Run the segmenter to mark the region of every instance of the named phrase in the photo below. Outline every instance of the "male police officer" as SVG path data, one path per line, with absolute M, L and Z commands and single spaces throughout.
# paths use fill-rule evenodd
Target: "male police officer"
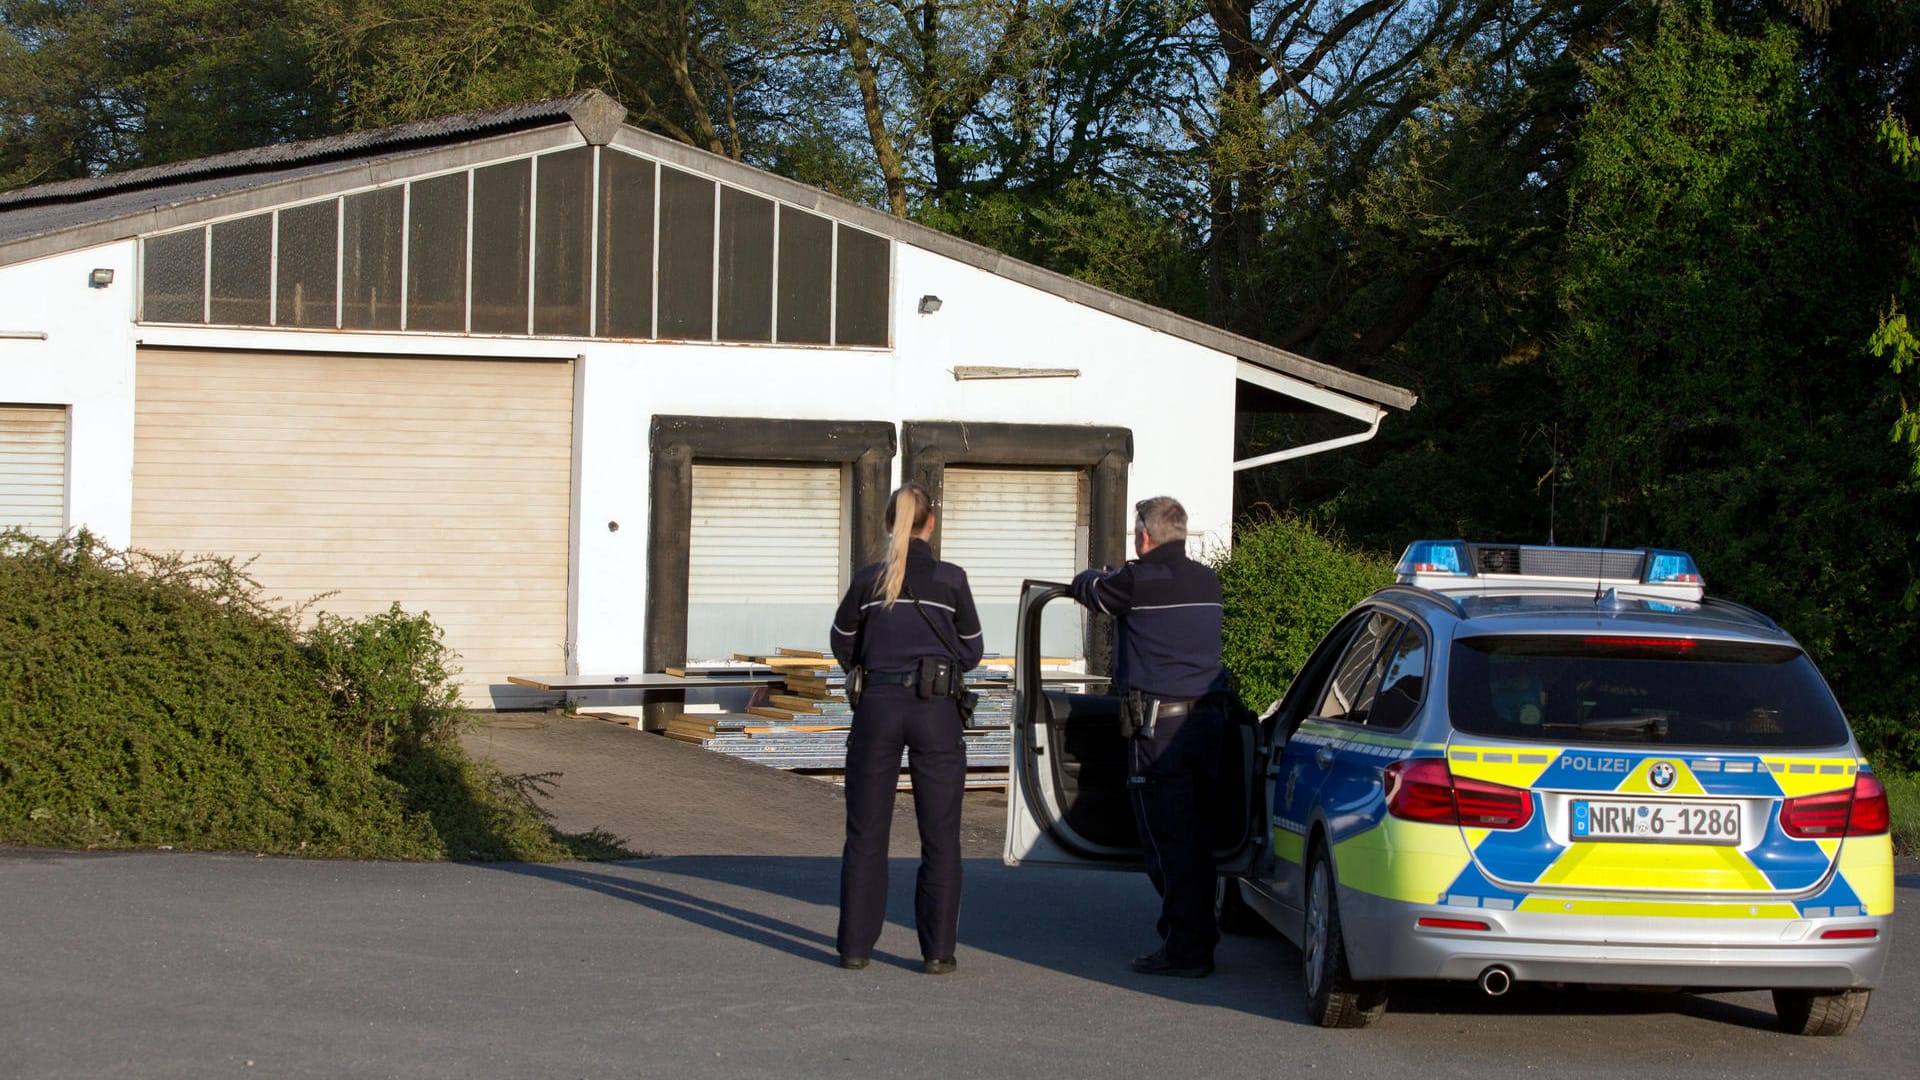
M 1114 571 L 1088 569 L 1074 578 L 1071 593 L 1080 604 L 1115 618 L 1113 685 L 1123 704 L 1123 728 L 1129 736 L 1129 786 L 1150 878 L 1162 897 L 1159 949 L 1132 962 L 1137 972 L 1197 978 L 1213 972 L 1213 952 L 1219 937 L 1215 915 L 1215 873 L 1207 808 L 1220 757 L 1225 679 L 1221 659 L 1223 596 L 1217 575 L 1185 554 L 1187 514 L 1178 501 L 1164 495 L 1136 503 L 1135 544 L 1139 558 Z

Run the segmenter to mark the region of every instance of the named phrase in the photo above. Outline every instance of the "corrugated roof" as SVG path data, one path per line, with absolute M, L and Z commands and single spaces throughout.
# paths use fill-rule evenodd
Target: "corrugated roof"
M 1417 401 L 1414 393 L 1141 302 L 729 159 L 624 124 L 625 109 L 602 92 L 591 90 L 573 95 L 362 132 L 279 145 L 0 193 L 0 266 L 190 224 L 197 220 L 324 196 L 334 189 L 403 178 L 408 172 L 458 167 L 463 156 L 530 152 L 571 141 L 604 144 L 614 142 L 737 186 L 801 206 L 1109 314 L 1375 405 L 1407 409 Z
M 623 117 L 626 111 L 601 91 L 589 90 L 569 96 L 476 111 L 441 118 L 297 142 L 265 146 L 82 179 L 56 182 L 0 193 L 0 210 L 53 203 L 95 199 L 107 194 L 222 175 L 244 175 L 349 157 L 362 158 L 379 151 L 411 150 L 470 138 L 603 114 L 609 105 Z

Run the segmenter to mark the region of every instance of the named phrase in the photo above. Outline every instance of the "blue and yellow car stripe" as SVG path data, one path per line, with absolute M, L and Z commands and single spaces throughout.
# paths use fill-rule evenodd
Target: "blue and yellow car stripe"
M 1886 835 L 1838 839 L 1795 839 L 1781 831 L 1776 810 L 1767 814 L 1767 832 L 1744 850 L 1729 844 L 1610 841 L 1558 842 L 1550 832 L 1542 793 L 1778 800 L 1844 789 L 1868 766 L 1864 761 L 1797 755 L 1666 752 L 1606 747 L 1551 748 L 1421 743 L 1309 721 L 1294 740 L 1378 758 L 1382 765 L 1413 756 L 1445 756 L 1453 775 L 1531 790 L 1536 812 L 1519 830 L 1490 830 L 1404 821 L 1385 815 L 1383 798 L 1368 809 L 1344 815 L 1332 838 L 1341 885 L 1383 898 L 1407 902 L 1586 915 L 1703 918 L 1818 918 L 1889 913 L 1894 902 L 1890 842 Z M 1273 853 L 1288 862 L 1302 862 L 1308 822 L 1274 821 Z M 1581 895 L 1604 889 L 1661 893 L 1644 898 Z M 1652 773 L 1662 762 L 1674 767 L 1667 787 L 1656 786 Z M 1713 899 L 1690 900 L 1675 893 L 1716 893 Z M 1754 893 L 1752 903 L 1727 897 Z

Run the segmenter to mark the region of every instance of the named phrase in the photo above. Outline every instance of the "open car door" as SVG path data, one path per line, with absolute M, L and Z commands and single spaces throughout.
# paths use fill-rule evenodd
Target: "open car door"
M 1042 673 L 1042 623 L 1051 607 L 1054 620 L 1080 617 L 1067 585 L 1031 580 L 1024 582 L 1016 620 L 1015 695 L 1008 795 L 1009 812 L 1004 857 L 1006 864 L 1138 869 L 1144 864 L 1128 788 L 1128 747 L 1120 732 L 1120 703 L 1102 677 L 1076 683 L 1070 676 Z M 1212 793 L 1216 860 L 1220 874 L 1246 873 L 1263 844 L 1266 815 L 1265 754 L 1256 720 L 1243 709 L 1229 709 L 1219 778 Z

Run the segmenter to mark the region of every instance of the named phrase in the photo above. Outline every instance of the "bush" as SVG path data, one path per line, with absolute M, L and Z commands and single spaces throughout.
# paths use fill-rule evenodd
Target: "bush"
M 438 628 L 396 609 L 362 621 L 323 618 L 313 634 L 302 637 L 294 613 L 268 605 L 244 570 L 227 560 L 162 557 L 113 550 L 85 532 L 51 543 L 16 530 L 0 533 L 0 842 L 77 847 L 159 846 L 378 858 L 562 858 L 574 855 L 548 827 L 524 786 L 466 760 L 453 740 L 459 720 Z
M 1376 588 L 1392 582 L 1393 559 L 1348 547 L 1340 537 L 1322 534 L 1309 519 L 1264 510 L 1239 521 L 1231 551 L 1215 563 L 1226 601 L 1222 657 L 1237 692 L 1246 704 L 1258 712 L 1280 697 L 1307 659 L 1316 643 L 1348 609 Z
M 1920 773 L 1878 772 L 1878 777 L 1888 793 L 1891 819 L 1890 833 L 1896 853 L 1911 856 L 1920 856 Z
M 407 615 L 396 602 L 385 613 L 354 621 L 323 611 L 306 637 L 305 651 L 320 673 L 320 681 L 329 698 L 328 717 L 337 728 L 359 739 L 364 747 L 389 754 L 411 754 L 431 745 L 449 744 L 458 736 L 465 715 L 460 709 L 452 659 L 441 631 L 426 614 Z

